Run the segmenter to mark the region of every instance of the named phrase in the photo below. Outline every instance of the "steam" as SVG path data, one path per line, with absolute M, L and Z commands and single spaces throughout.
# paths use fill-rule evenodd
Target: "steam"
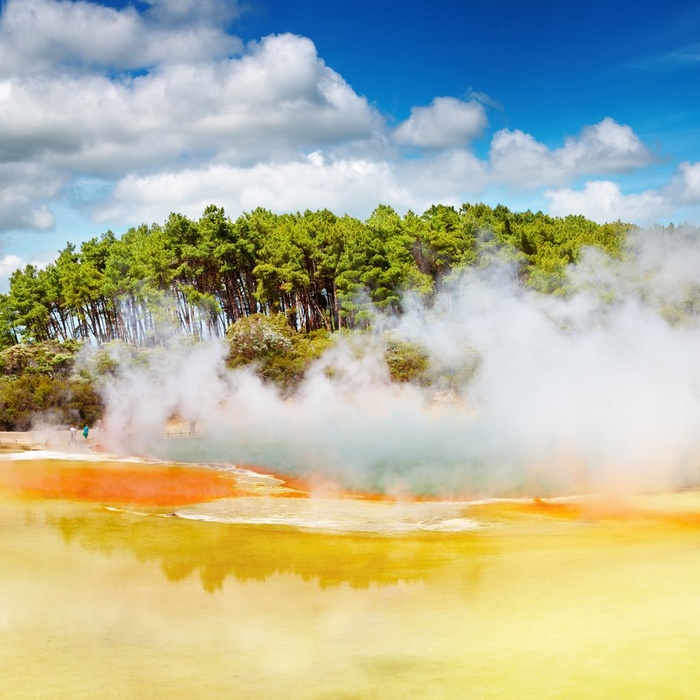
M 341 339 L 312 368 L 293 397 L 284 397 L 248 370 L 229 371 L 225 366 L 226 347 L 216 343 L 188 345 L 140 367 L 118 357 L 119 372 L 105 384 L 107 440 L 112 449 L 208 462 L 255 463 L 318 483 L 399 494 L 435 494 L 444 496 L 529 495 L 678 488 L 697 484 L 700 476 L 700 245 L 696 229 L 644 232 L 632 235 L 623 256 L 616 260 L 590 249 L 569 272 L 565 295 L 541 295 L 519 284 L 513 266 L 495 261 L 467 272 L 439 295 L 429 310 L 415 300 L 405 299 L 406 314 L 376 329 L 375 336 Z M 428 350 L 434 381 L 430 387 L 392 384 L 383 359 L 383 335 L 419 343 Z M 162 441 L 167 419 L 174 413 L 196 424 L 198 440 Z

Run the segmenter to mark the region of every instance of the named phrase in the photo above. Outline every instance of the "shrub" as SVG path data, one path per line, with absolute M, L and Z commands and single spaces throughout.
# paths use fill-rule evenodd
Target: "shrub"
M 423 384 L 428 384 L 428 375 L 429 357 L 427 351 L 418 344 L 400 340 L 390 339 L 384 353 L 392 381 L 401 383 L 412 382 Z
M 285 316 L 281 314 L 270 316 L 257 314 L 240 320 L 229 329 L 227 336 L 230 344 L 230 349 L 227 363 L 230 368 L 252 365 L 260 376 L 274 383 L 284 390 L 289 390 L 301 380 L 310 364 L 322 354 L 332 343 L 329 331 L 319 330 L 306 334 L 295 332 L 289 325 Z
M 227 338 L 230 344 L 230 350 L 228 360 L 229 366 L 234 367 L 250 363 L 254 361 L 263 361 L 271 355 L 282 355 L 291 345 L 291 337 L 293 333 L 284 315 L 280 314 L 269 316 L 261 314 L 255 314 L 241 319 L 230 327 L 227 333 Z
M 10 431 L 25 431 L 31 429 L 33 421 L 40 415 L 51 416 L 51 422 L 67 425 L 73 423 L 92 423 L 101 417 L 103 410 L 101 398 L 91 383 L 80 379 L 68 379 L 61 377 L 51 377 L 31 373 L 15 377 L 0 377 L 0 429 Z
M 80 347 L 78 343 L 74 341 L 63 343 L 47 341 L 42 343 L 28 344 L 16 344 L 0 352 L 0 373 L 16 376 L 24 374 L 34 374 L 50 376 L 68 376 L 72 370 L 75 362 L 75 355 Z

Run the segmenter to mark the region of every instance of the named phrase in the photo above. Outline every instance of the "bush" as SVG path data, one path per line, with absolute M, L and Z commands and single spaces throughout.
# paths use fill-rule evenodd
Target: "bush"
M 274 355 L 283 355 L 291 346 L 291 337 L 294 332 L 289 325 L 284 315 L 280 314 L 269 316 L 261 314 L 255 314 L 241 319 L 230 327 L 227 333 L 227 338 L 230 344 L 230 351 L 228 359 L 229 366 L 234 367 L 250 363 L 254 361 L 263 361 L 267 358 Z
M 49 341 L 35 344 L 16 344 L 0 352 L 0 373 L 15 376 L 26 374 L 33 374 L 51 376 L 68 376 L 73 369 L 75 361 L 75 355 L 79 349 L 80 345 L 74 341 L 63 343 Z
M 416 343 L 390 339 L 385 350 L 385 359 L 387 363 L 392 381 L 402 383 L 413 382 L 423 384 L 429 383 L 428 375 L 429 357 L 427 351 Z
M 230 344 L 230 349 L 227 363 L 230 368 L 252 365 L 260 376 L 274 383 L 285 391 L 293 388 L 303 377 L 310 364 L 322 354 L 332 343 L 329 331 L 319 330 L 307 334 L 295 332 L 289 325 L 285 316 L 281 314 L 270 316 L 257 314 L 240 320 L 229 329 L 227 336 Z
M 93 423 L 102 416 L 103 405 L 100 397 L 90 382 L 78 379 L 55 378 L 31 373 L 15 377 L 0 377 L 0 429 L 10 431 L 23 431 L 30 430 L 36 417 L 41 415 L 50 416 L 51 422 L 66 425 L 73 423 Z

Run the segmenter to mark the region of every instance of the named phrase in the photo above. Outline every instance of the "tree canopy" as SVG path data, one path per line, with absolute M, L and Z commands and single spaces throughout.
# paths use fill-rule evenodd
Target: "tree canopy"
M 307 332 L 367 327 L 374 313 L 400 313 L 402 294 L 409 290 L 429 299 L 463 268 L 481 263 L 490 250 L 507 251 L 523 283 L 550 293 L 561 289 L 567 264 L 575 262 L 584 246 L 595 246 L 613 255 L 619 253 L 630 225 L 621 222 L 599 225 L 580 216 L 552 217 L 539 212 L 516 213 L 501 205 L 465 204 L 458 208 L 436 204 L 420 215 L 410 211 L 401 216 L 388 206 L 380 204 L 365 222 L 325 210 L 292 214 L 275 214 L 261 207 L 232 221 L 219 206 L 207 206 L 198 221 L 173 212 L 164 223 L 136 226 L 119 237 L 110 231 L 76 246 L 70 242 L 45 269 L 30 264 L 11 275 L 9 293 L 0 296 L 0 347 L 8 347 L 19 341 L 88 341 L 99 344 L 119 340 L 138 347 L 161 344 L 169 335 L 180 334 L 199 338 L 224 337 L 231 325 L 249 316 L 282 314 L 292 329 Z

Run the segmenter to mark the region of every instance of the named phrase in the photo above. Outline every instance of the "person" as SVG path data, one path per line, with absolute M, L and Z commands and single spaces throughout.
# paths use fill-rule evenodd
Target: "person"
M 87 424 L 86 424 L 83 429 L 82 434 L 85 440 L 89 439 L 88 438 L 89 428 Z
M 76 436 L 77 430 L 74 426 L 70 426 L 70 442 L 71 444 L 75 444 L 76 440 Z

